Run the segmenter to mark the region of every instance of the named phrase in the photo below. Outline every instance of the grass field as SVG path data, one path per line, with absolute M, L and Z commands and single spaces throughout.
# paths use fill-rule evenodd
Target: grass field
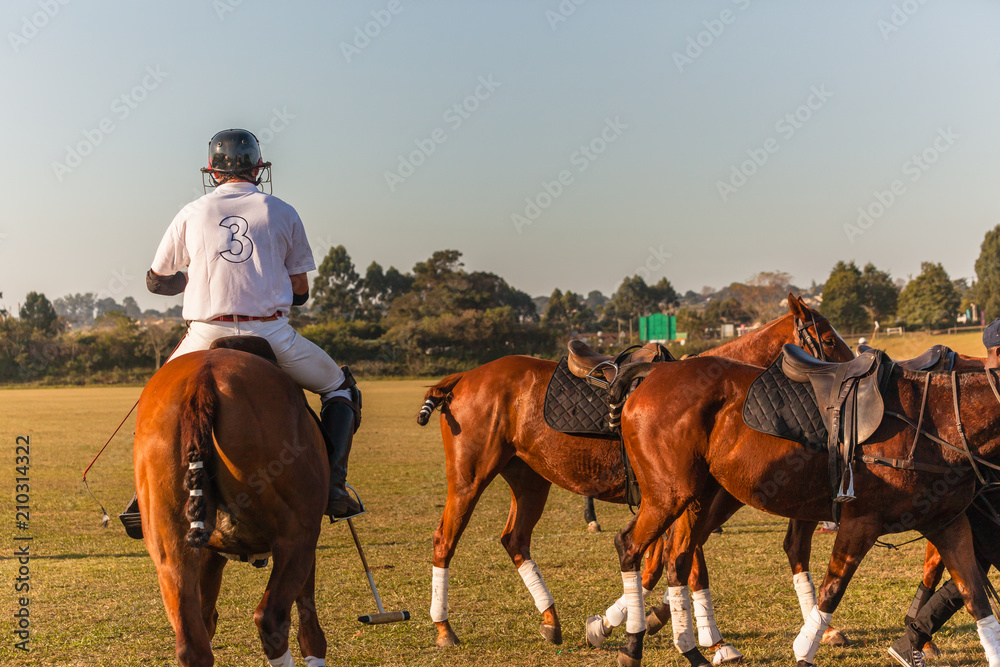
M 605 533 L 584 532 L 581 498 L 554 488 L 533 542 L 533 554 L 556 600 L 566 643 L 558 647 L 544 643 L 537 630 L 539 615 L 498 540 L 508 510 L 509 490 L 499 477 L 484 496 L 451 564 L 450 617 L 463 645 L 449 650 L 437 649 L 429 615 L 431 543 L 445 497 L 444 460 L 436 418 L 423 429 L 414 420 L 426 383 L 411 381 L 365 382 L 365 419 L 352 455 L 350 481 L 362 492 L 370 513 L 355 521 L 387 610 L 409 609 L 414 619 L 406 623 L 372 627 L 360 625 L 355 618 L 375 608 L 346 526 L 324 527 L 318 553 L 318 598 L 321 621 L 330 643 L 329 665 L 614 665 L 620 635 L 614 635 L 601 650 L 588 647 L 583 635 L 586 616 L 603 611 L 622 591 L 612 536 L 630 517 L 626 508 L 597 503 Z M 117 666 L 172 665 L 174 640 L 160 600 L 153 567 L 142 543 L 127 538 L 116 516 L 132 494 L 131 435 L 133 417 L 89 474 L 91 488 L 113 517 L 110 528 L 101 528 L 99 508 L 80 482 L 82 470 L 139 395 L 140 388 L 0 390 L 0 432 L 4 452 L 0 486 L 3 504 L 0 608 L 3 613 L 0 665 Z M 786 522 L 745 508 L 706 547 L 719 625 L 753 665 L 792 665 L 790 646 L 801 622 L 781 544 Z M 892 552 L 876 549 L 864 563 L 833 620 L 855 641 L 849 649 L 822 648 L 816 660 L 824 666 L 890 665 L 885 649 L 900 632 L 902 619 L 918 581 L 923 542 Z M 214 642 L 217 665 L 266 665 L 251 618 L 269 571 L 231 563 L 220 600 L 220 626 Z M 10 630 L 15 604 L 15 535 L 31 535 L 30 585 L 31 652 L 16 651 Z M 977 665 L 985 663 L 970 617 L 963 612 L 938 635 L 945 657 L 932 664 Z M 15 436 L 31 435 L 30 527 L 28 531 L 14 529 Z M 667 632 L 646 642 L 646 665 L 687 665 L 673 648 Z M 823 572 L 833 538 L 816 536 L 813 569 Z

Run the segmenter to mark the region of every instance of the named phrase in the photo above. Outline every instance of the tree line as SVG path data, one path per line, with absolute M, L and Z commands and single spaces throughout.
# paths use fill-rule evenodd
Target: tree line
M 585 295 L 557 288 L 549 296 L 532 298 L 492 272 L 466 271 L 458 250 L 439 250 L 407 272 L 373 262 L 360 274 L 343 245 L 331 248 L 320 264 L 306 308 L 292 308 L 291 323 L 339 362 L 353 365 L 359 375 L 431 375 L 463 370 L 508 354 L 525 354 L 558 359 L 568 338 L 587 334 L 593 346 L 609 351 L 635 341 L 637 317 L 656 312 L 675 314 L 678 331 L 687 333 L 687 344 L 678 353 L 696 352 L 717 344 L 721 326 L 760 323 L 785 313 L 782 301 L 788 291 L 814 298 L 822 311 L 841 332 L 869 332 L 875 324 L 937 330 L 954 324 L 958 314 L 975 304 L 989 319 L 1000 315 L 1000 225 L 986 234 L 976 265 L 976 281 L 951 280 L 940 264 L 924 262 L 919 275 L 905 282 L 869 263 L 860 268 L 852 261 L 837 261 L 825 283 L 800 289 L 784 271 L 765 271 L 717 290 L 709 287 L 679 295 L 666 277 L 650 285 L 639 275 L 626 277 L 610 298 L 595 290 Z M 185 332 L 178 305 L 164 312 L 142 311 L 131 296 L 120 302 L 90 293 L 65 295 L 51 302 L 42 293 L 30 292 L 16 315 L 0 310 L 0 382 L 40 382 L 64 383 L 144 381 L 166 358 Z

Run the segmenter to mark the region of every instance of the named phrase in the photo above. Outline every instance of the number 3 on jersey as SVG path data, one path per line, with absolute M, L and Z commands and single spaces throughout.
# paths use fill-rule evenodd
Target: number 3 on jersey
M 253 243 L 246 233 L 248 229 L 248 223 L 244 218 L 237 216 L 229 216 L 218 224 L 229 231 L 228 239 L 222 240 L 227 249 L 219 253 L 223 259 L 233 263 L 243 263 L 253 255 Z

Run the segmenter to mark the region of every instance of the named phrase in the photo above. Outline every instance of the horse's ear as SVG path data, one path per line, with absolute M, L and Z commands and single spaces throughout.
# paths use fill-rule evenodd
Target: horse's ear
M 795 317 L 799 319 L 806 319 L 807 307 L 800 299 L 790 292 L 788 295 L 788 305 L 790 313 Z

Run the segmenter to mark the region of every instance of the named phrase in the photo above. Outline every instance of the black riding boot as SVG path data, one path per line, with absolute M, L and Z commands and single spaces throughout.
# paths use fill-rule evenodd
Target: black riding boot
M 915 619 L 908 623 L 905 636 L 896 641 L 889 650 L 890 654 L 906 667 L 924 667 L 922 648 L 932 637 L 964 604 L 962 596 L 956 584 L 950 580 L 936 591 L 919 610 Z
M 355 429 L 356 414 L 350 403 L 335 399 L 324 404 L 321 410 L 321 422 L 330 439 L 328 450 L 330 470 L 330 481 L 327 514 L 334 518 L 345 518 L 359 514 L 362 510 L 360 505 L 346 490 L 347 465 Z

